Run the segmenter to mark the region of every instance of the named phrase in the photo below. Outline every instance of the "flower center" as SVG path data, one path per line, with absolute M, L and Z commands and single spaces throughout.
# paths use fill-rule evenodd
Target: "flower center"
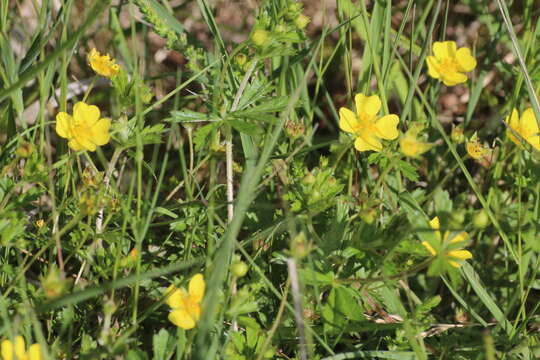
M 183 299 L 183 302 L 184 308 L 188 313 L 192 314 L 197 311 L 198 307 L 199 307 L 199 303 L 195 301 L 189 296 Z
M 371 134 L 376 132 L 376 126 L 374 121 L 375 117 L 364 113 L 359 115 L 358 116 L 359 120 L 353 127 L 355 135 L 360 136 L 358 135 L 367 134 L 365 133 Z
M 88 123 L 83 121 L 75 122 L 73 126 L 72 131 L 73 136 L 90 136 L 91 132 L 91 127 Z
M 452 73 L 459 72 L 459 64 L 454 57 L 447 57 L 440 61 L 438 72 L 441 73 Z

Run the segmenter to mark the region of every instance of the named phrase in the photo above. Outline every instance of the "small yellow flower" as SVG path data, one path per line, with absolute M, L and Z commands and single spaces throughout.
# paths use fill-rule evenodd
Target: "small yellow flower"
M 382 151 L 382 145 L 380 139 L 392 140 L 398 138 L 398 133 L 397 126 L 399 122 L 399 117 L 394 114 L 386 115 L 380 118 L 377 115 L 381 107 L 381 103 L 380 99 L 377 95 L 369 96 L 360 93 L 355 96 L 356 115 L 353 111 L 346 108 L 340 108 L 339 113 L 340 117 L 339 124 L 341 130 L 351 133 L 356 137 L 355 144 L 355 148 L 359 151 L 368 151 L 370 150 L 378 152 Z
M 432 146 L 432 144 L 426 143 L 418 140 L 418 136 L 419 132 L 423 129 L 422 125 L 418 124 L 417 126 L 412 126 L 399 141 L 400 147 L 400 151 L 406 156 L 415 158 L 429 150 Z
M 423 240 L 422 245 L 429 251 L 432 256 L 438 256 L 442 252 L 442 256 L 449 258 L 448 263 L 454 267 L 459 268 L 461 261 L 472 258 L 472 254 L 468 250 L 463 250 L 456 246 L 465 241 L 468 237 L 468 232 L 461 232 L 449 240 L 449 233 L 447 230 L 441 238 L 440 223 L 438 217 L 434 217 L 429 223 L 431 228 L 435 231 L 436 239 L 440 249 L 438 252 L 429 242 Z
M 517 133 L 521 137 L 537 150 L 540 151 L 540 137 L 538 124 L 536 120 L 534 112 L 532 108 L 527 108 L 522 114 L 520 119 L 517 109 L 514 108 L 511 115 L 504 120 L 509 126 L 510 129 L 507 129 L 507 136 L 516 144 L 522 148 L 522 144 L 519 139 L 515 136 L 513 132 Z
M 7 339 L 2 341 L 0 347 L 0 352 L 2 360 L 42 360 L 41 352 L 39 344 L 34 344 L 29 347 L 27 352 L 26 350 L 24 338 L 21 336 L 16 336 L 14 343 Z
M 478 160 L 486 157 L 490 155 L 491 153 L 491 149 L 483 144 L 481 144 L 478 138 L 476 132 L 471 138 L 467 140 L 466 145 L 465 145 L 467 153 L 474 159 Z
M 178 289 L 173 285 L 169 286 L 166 293 L 168 297 L 166 301 L 167 303 L 172 309 L 168 317 L 171 322 L 180 327 L 187 330 L 194 328 L 200 317 L 202 300 L 204 296 L 205 288 L 205 282 L 202 274 L 196 274 L 191 279 L 189 283 L 189 292 L 182 288 Z
M 68 144 L 70 148 L 76 151 L 83 150 L 95 151 L 97 146 L 106 145 L 110 139 L 109 130 L 111 123 L 110 118 L 100 118 L 100 111 L 98 107 L 93 105 L 88 105 L 83 102 L 79 102 L 74 105 L 73 112 L 73 116 L 63 112 L 58 113 L 56 117 L 56 131 L 59 136 L 69 140 Z
M 93 70 L 98 74 L 105 77 L 111 78 L 117 75 L 120 70 L 119 65 L 115 63 L 115 60 L 110 58 L 109 54 L 101 55 L 94 47 L 87 56 L 87 60 Z
M 434 42 L 432 48 L 434 56 L 427 56 L 426 60 L 428 67 L 428 72 L 431 77 L 442 80 L 445 85 L 449 86 L 453 86 L 467 81 L 467 77 L 464 73 L 472 71 L 477 65 L 476 59 L 472 56 L 469 48 L 464 47 L 457 49 L 457 44 L 453 41 L 445 41 L 443 42 Z

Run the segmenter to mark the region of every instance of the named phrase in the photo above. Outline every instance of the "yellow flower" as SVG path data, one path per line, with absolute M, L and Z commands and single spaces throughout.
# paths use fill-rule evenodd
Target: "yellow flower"
M 87 60 L 91 67 L 96 73 L 105 77 L 111 78 L 117 75 L 120 70 L 119 65 L 115 63 L 115 60 L 110 58 L 109 54 L 101 55 L 94 47 L 87 56 Z
M 464 47 L 457 49 L 457 44 L 453 41 L 446 41 L 442 42 L 434 42 L 432 49 L 434 56 L 427 56 L 426 60 L 428 67 L 428 72 L 431 77 L 442 80 L 445 85 L 449 86 L 453 86 L 467 81 L 467 77 L 464 73 L 472 71 L 476 67 L 477 63 L 469 48 Z
M 471 138 L 467 140 L 465 147 L 467 152 L 472 158 L 477 160 L 486 157 L 490 155 L 491 151 L 491 149 L 483 144 L 480 143 L 476 133 L 471 137 Z
M 25 342 L 23 336 L 16 336 L 14 343 L 9 340 L 3 340 L 0 346 L 0 351 L 2 360 L 41 360 L 41 352 L 39 344 L 34 344 L 29 347 L 28 351 L 26 351 Z
M 167 303 L 172 309 L 168 317 L 171 322 L 180 327 L 187 330 L 194 328 L 197 321 L 199 320 L 201 311 L 201 305 L 205 290 L 205 282 L 202 274 L 196 274 L 191 279 L 189 283 L 189 293 L 184 288 L 179 289 L 172 285 L 166 291 L 168 297 L 166 301 Z
M 447 230 L 441 238 L 439 217 L 434 217 L 429 223 L 431 228 L 435 231 L 435 235 L 440 249 L 437 251 L 431 244 L 426 241 L 421 242 L 423 246 L 430 252 L 432 256 L 437 256 L 442 253 L 442 256 L 449 258 L 448 263 L 454 267 L 459 268 L 461 261 L 472 258 L 472 255 L 469 251 L 460 249 L 458 244 L 465 241 L 468 237 L 468 232 L 461 232 L 448 241 L 449 233 Z
M 419 141 L 417 137 L 418 137 L 419 132 L 423 129 L 423 125 L 419 124 L 414 124 L 411 127 L 399 141 L 400 147 L 400 151 L 406 156 L 415 158 L 429 150 L 432 146 L 432 144 L 427 143 Z
M 359 151 L 368 151 L 370 150 L 380 152 L 382 149 L 380 139 L 385 139 L 390 140 L 398 138 L 397 124 L 399 123 L 399 117 L 394 114 L 386 115 L 380 118 L 377 115 L 381 107 L 381 102 L 377 94 L 369 97 L 359 92 L 355 97 L 356 114 L 347 108 L 340 108 L 339 113 L 340 117 L 339 124 L 341 130 L 351 133 L 356 137 L 355 144 L 355 148 Z
M 535 117 L 534 112 L 532 108 L 527 108 L 522 114 L 520 119 L 517 110 L 514 108 L 511 115 L 504 120 L 509 126 L 510 129 L 507 129 L 507 136 L 515 143 L 522 148 L 522 144 L 520 141 L 514 134 L 512 130 L 525 140 L 537 150 L 540 151 L 540 140 L 538 124 Z
M 79 102 L 74 105 L 73 112 L 73 116 L 63 112 L 58 113 L 56 117 L 56 131 L 59 136 L 69 140 L 68 144 L 70 148 L 76 151 L 83 150 L 95 151 L 97 146 L 106 145 L 110 139 L 109 130 L 111 123 L 110 118 L 100 118 L 100 111 L 98 107 L 93 105 L 88 105 L 83 102 Z

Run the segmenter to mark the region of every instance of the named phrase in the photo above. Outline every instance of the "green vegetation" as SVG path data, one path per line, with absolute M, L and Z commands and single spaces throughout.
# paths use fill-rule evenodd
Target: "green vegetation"
M 0 356 L 1 360 L 78 359 L 232 360 L 295 359 L 532 359 L 540 357 L 539 327 L 540 109 L 538 98 L 540 86 L 540 11 L 533 0 L 509 3 L 502 1 L 312 1 L 106 0 L 0 1 L 0 270 Z

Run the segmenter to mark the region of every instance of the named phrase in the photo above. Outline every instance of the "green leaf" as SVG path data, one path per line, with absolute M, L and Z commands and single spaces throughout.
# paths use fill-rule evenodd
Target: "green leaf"
M 236 111 L 229 113 L 229 117 L 240 118 L 249 118 L 257 120 L 267 121 L 271 121 L 276 118 L 269 115 L 271 114 L 282 111 L 285 109 L 290 98 L 283 96 L 279 97 L 272 98 L 261 104 L 253 107 L 241 110 Z
M 353 290 L 345 287 L 337 287 L 336 290 L 336 309 L 341 313 L 345 315 L 348 320 L 357 320 L 355 321 L 363 320 L 362 310 L 358 304 L 353 294 Z
M 213 122 L 211 123 L 206 125 L 199 128 L 195 133 L 194 139 L 193 139 L 195 146 L 195 150 L 200 150 L 205 144 L 207 139 L 213 131 L 219 127 L 221 123 L 219 122 Z
M 474 269 L 468 262 L 464 262 L 460 268 L 463 274 L 482 302 L 491 313 L 498 323 L 498 326 L 500 326 L 504 329 L 507 334 L 511 336 L 514 330 L 512 324 L 509 322 L 504 313 L 499 307 L 494 299 L 483 285 L 481 281 L 479 276 Z
M 171 116 L 165 120 L 174 123 L 183 122 L 192 122 L 219 121 L 220 118 L 212 114 L 202 113 L 189 110 L 184 110 L 180 111 L 170 111 Z
M 168 332 L 164 329 L 161 329 L 158 334 L 154 334 L 153 339 L 153 345 L 154 359 L 157 360 L 166 360 L 165 356 L 167 348 L 168 341 L 170 337 Z
M 170 12 L 155 0 L 138 0 L 139 5 L 145 5 L 149 7 L 159 18 L 167 28 L 169 30 L 173 30 L 176 34 L 181 34 L 185 32 L 185 30 L 180 22 L 173 16 L 169 13 Z
M 419 179 L 419 175 L 416 171 L 415 167 L 410 164 L 409 163 L 399 159 L 398 166 L 404 176 L 408 178 L 411 181 L 416 181 Z
M 260 127 L 254 124 L 250 123 L 249 122 L 237 119 L 229 119 L 227 122 L 236 130 L 242 133 L 244 133 L 250 136 L 254 136 L 260 133 L 261 129 Z
M 174 219 L 178 218 L 178 215 L 167 209 L 162 207 L 156 207 L 155 212 L 158 213 L 168 216 Z

